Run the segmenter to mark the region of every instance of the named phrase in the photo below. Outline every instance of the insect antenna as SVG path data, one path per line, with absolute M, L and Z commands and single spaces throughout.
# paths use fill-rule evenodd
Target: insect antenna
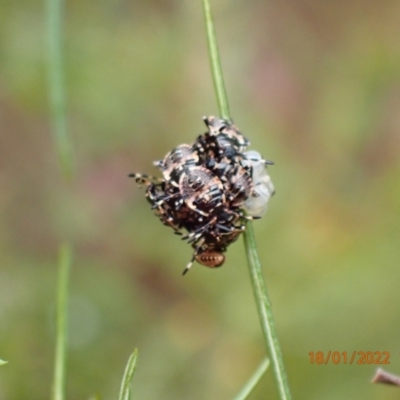
M 136 183 L 140 186 L 144 184 L 148 186 L 149 185 L 155 182 L 160 183 L 164 181 L 160 178 L 153 176 L 144 174 L 136 173 L 132 173 L 127 176 L 133 178 L 134 178 Z
M 195 252 L 190 261 L 184 270 L 182 274 L 184 276 L 189 270 L 192 266 L 194 261 L 195 261 L 196 255 L 194 254 L 196 254 Z

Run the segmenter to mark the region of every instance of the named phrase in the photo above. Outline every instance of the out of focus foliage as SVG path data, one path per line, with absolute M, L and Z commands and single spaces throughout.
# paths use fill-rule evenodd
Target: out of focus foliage
M 58 245 L 65 239 L 71 240 L 76 252 L 71 278 L 70 323 L 67 388 L 69 399 L 84 399 L 99 391 L 105 400 L 115 398 L 126 360 L 133 348 L 138 347 L 141 355 L 133 390 L 138 399 L 230 399 L 265 356 L 241 240 L 229 249 L 225 266 L 216 272 L 197 265 L 182 279 L 181 273 L 191 255 L 191 249 L 153 216 L 142 191 L 126 176 L 130 172 L 157 173 L 151 163 L 180 143 L 190 142 L 205 130 L 200 117 L 217 113 L 208 62 L 201 4 L 193 1 L 70 1 L 66 3 L 65 38 L 68 120 L 76 155 L 77 179 L 70 187 L 62 182 L 50 129 L 46 81 L 46 48 L 44 4 L 25 0 L 0 4 L 0 358 L 10 361 L 0 369 L 0 399 L 12 400 L 48 398 L 52 372 L 54 335 L 53 319 Z M 396 399 L 398 390 L 368 383 L 377 365 L 310 365 L 309 351 L 391 351 L 389 371 L 400 373 L 399 337 L 400 283 L 400 3 L 396 1 L 230 1 L 216 0 L 212 3 L 232 115 L 255 149 L 277 164 L 269 169 L 277 191 L 266 217 L 254 224 L 293 395 L 298 399 Z M 277 398 L 270 372 L 253 398 Z

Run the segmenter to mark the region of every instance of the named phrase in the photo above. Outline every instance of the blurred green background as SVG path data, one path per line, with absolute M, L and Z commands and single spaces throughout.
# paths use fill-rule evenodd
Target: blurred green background
M 46 24 L 44 3 L 24 0 L 0 4 L 0 358 L 10 361 L 0 369 L 0 400 L 48 399 L 52 379 L 57 252 L 63 240 L 71 241 L 75 254 L 71 278 L 67 393 L 69 399 L 87 399 L 97 391 L 105 399 L 115 399 L 129 353 L 138 346 L 140 357 L 133 389 L 137 399 L 181 399 L 208 400 L 232 398 L 266 354 L 247 270 L 242 239 L 230 247 L 224 267 L 215 271 L 196 265 L 184 279 L 180 274 L 191 256 L 191 249 L 153 216 L 142 190 L 126 177 L 129 172 L 157 173 L 151 162 L 160 158 L 178 144 L 190 142 L 205 129 L 200 117 L 218 113 L 209 69 L 201 2 L 164 0 L 136 1 L 67 1 L 65 15 L 65 59 L 69 128 L 73 139 L 77 176 L 70 186 L 63 182 L 50 129 L 46 71 Z M 399 389 L 369 383 L 378 365 L 310 365 L 309 351 L 390 351 L 389 371 L 400 374 L 400 167 L 400 4 L 397 0 L 377 1 L 239 1 L 211 0 L 214 14 L 231 111 L 237 125 L 252 142 L 252 147 L 277 164 L 269 169 L 278 194 L 271 201 L 267 215 L 254 226 L 294 399 L 398 399 Z M 252 399 L 278 399 L 270 370 Z

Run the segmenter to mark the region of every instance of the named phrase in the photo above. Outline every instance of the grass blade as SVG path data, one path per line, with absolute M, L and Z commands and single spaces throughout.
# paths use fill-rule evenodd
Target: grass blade
M 60 248 L 58 274 L 57 298 L 56 321 L 56 338 L 55 361 L 52 397 L 53 400 L 64 400 L 65 396 L 65 376 L 66 354 L 67 332 L 67 310 L 68 288 L 69 273 L 72 257 L 72 252 L 70 246 L 65 244 Z
M 0 359 L 0 366 L 8 363 L 8 361 L 5 361 Z
M 73 173 L 72 148 L 67 130 L 66 115 L 65 92 L 63 69 L 63 47 L 62 38 L 63 12 L 64 4 L 63 0 L 47 0 L 47 23 L 48 27 L 47 31 L 48 41 L 48 86 L 52 127 L 60 164 L 62 172 L 66 180 L 71 180 Z
M 253 289 L 267 350 L 270 356 L 273 369 L 281 400 L 290 400 L 291 396 L 283 363 L 281 350 L 279 345 L 265 283 L 257 250 L 252 223 L 248 221 L 244 237 L 244 241 Z M 228 102 L 224 82 L 218 49 L 210 6 L 208 0 L 203 0 L 203 4 L 205 17 L 209 54 L 213 79 L 219 110 L 222 117 L 231 120 L 230 116 Z
M 246 384 L 245 384 L 241 390 L 234 399 L 235 400 L 244 400 L 248 399 L 251 394 L 264 374 L 267 370 L 270 364 L 269 358 L 265 358 L 262 362 Z
M 118 400 L 130 400 L 131 398 L 131 390 L 130 386 L 134 375 L 137 363 L 138 355 L 138 351 L 136 348 L 133 353 L 131 355 L 126 366 L 125 370 L 120 389 Z

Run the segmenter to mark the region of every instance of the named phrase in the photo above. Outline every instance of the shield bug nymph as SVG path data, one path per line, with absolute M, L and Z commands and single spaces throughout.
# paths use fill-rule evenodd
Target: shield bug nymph
M 224 253 L 246 228 L 244 221 L 260 218 L 266 209 L 267 202 L 274 192 L 274 188 L 265 166 L 273 163 L 266 160 L 256 151 L 245 151 L 250 143 L 233 123 L 227 120 L 210 116 L 203 118 L 209 131 L 199 136 L 192 144 L 182 144 L 174 148 L 163 159 L 153 162 L 162 172 L 162 179 L 142 174 L 130 174 L 139 185 L 146 185 L 146 197 L 155 213 L 164 224 L 170 227 L 194 248 L 192 257 L 183 274 L 189 270 L 195 261 L 210 268 L 215 268 L 223 265 L 225 258 Z
M 175 173 L 175 176 L 179 176 L 179 173 L 185 168 L 189 168 L 198 164 L 199 162 L 199 157 L 196 151 L 194 150 L 193 145 L 183 144 L 178 146 L 170 152 L 161 160 L 155 161 L 153 164 L 158 167 L 161 171 L 165 180 L 168 181 L 172 178 L 173 173 Z

